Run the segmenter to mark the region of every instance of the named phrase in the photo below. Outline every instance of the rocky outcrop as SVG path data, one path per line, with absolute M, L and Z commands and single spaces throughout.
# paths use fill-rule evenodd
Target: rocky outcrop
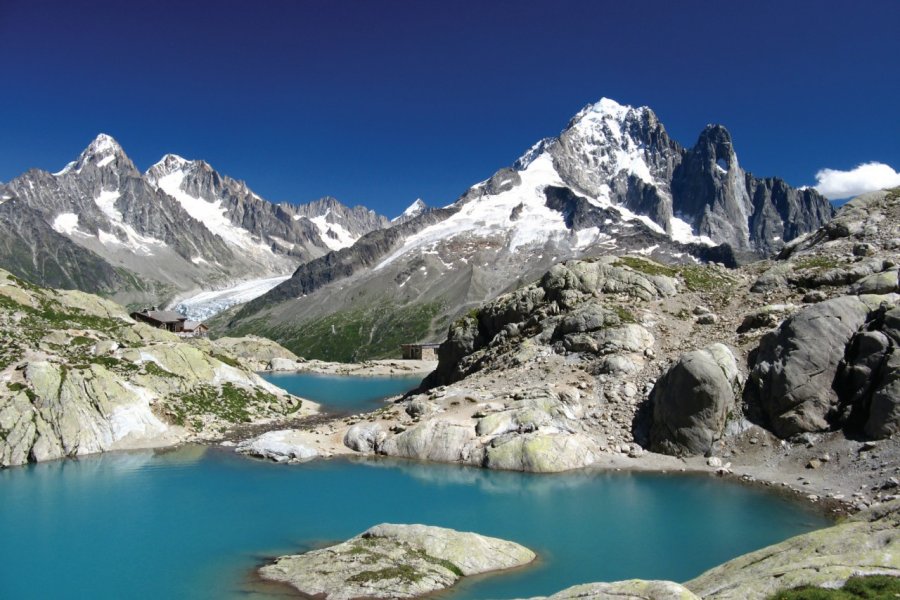
M 310 443 L 306 434 L 293 430 L 279 430 L 267 432 L 257 437 L 243 442 L 236 447 L 236 451 L 240 453 L 273 460 L 277 462 L 302 462 L 318 457 L 319 453 Z
M 900 577 L 900 500 L 889 503 L 863 512 L 836 526 L 795 537 L 776 545 L 742 556 L 710 570 L 684 585 L 704 600 L 763 600 L 782 590 L 804 585 L 824 587 L 840 587 L 850 576 L 878 574 Z
M 556 265 L 536 283 L 499 298 L 453 324 L 444 343 L 439 348 L 439 366 L 423 383 L 427 388 L 451 383 L 482 368 L 488 353 L 496 354 L 524 339 L 536 336 L 544 343 L 557 343 L 565 350 L 603 355 L 618 355 L 622 360 L 608 361 L 610 370 L 631 370 L 644 351 L 653 345 L 653 336 L 638 324 L 627 322 L 633 319 L 627 311 L 606 306 L 596 298 L 617 295 L 643 301 L 675 295 L 677 282 L 669 276 L 641 273 L 612 257 L 602 257 L 594 260 L 573 261 Z M 564 310 L 569 314 L 559 315 Z
M 183 340 L 174 334 L 132 321 L 121 307 L 109 301 L 77 291 L 58 291 L 32 286 L 0 270 L 0 467 L 119 449 L 170 445 L 200 435 L 213 438 L 234 424 L 314 413 L 316 406 L 289 395 L 260 379 L 234 356 L 205 340 Z
M 377 423 L 365 423 L 363 424 L 355 424 L 348 429 L 343 439 L 344 445 L 357 452 L 364 453 L 374 452 L 379 447 L 386 437 L 386 433 L 382 429 Z
M 545 598 L 534 598 L 530 600 L 699 600 L 698 596 L 680 584 L 668 581 L 649 581 L 636 579 L 609 583 L 593 583 L 574 586 Z
M 295 370 L 302 366 L 303 360 L 290 351 L 269 339 L 251 335 L 239 338 L 226 337 L 215 339 L 213 344 L 239 359 L 251 369 L 256 371 L 273 370 L 271 371 Z
M 543 473 L 561 472 L 586 467 L 596 462 L 602 452 L 595 441 L 586 435 L 579 433 L 545 431 L 525 434 L 500 436 L 492 440 L 485 449 L 484 466 L 488 468 Z
M 862 512 L 835 526 L 794 537 L 783 542 L 739 557 L 714 568 L 683 584 L 666 581 L 631 580 L 608 583 L 593 583 L 574 586 L 545 598 L 534 598 L 530 600 L 700 600 L 765 600 L 776 597 L 779 592 L 802 586 L 838 589 L 852 576 L 884 575 L 900 578 L 900 499 Z
M 874 439 L 886 438 L 900 431 L 900 350 L 900 307 L 896 306 L 888 310 L 880 309 L 871 314 L 866 326 L 851 339 L 846 348 L 844 358 L 839 367 L 834 386 L 840 397 L 844 414 L 853 428 L 861 428 L 866 435 Z
M 776 332 L 767 335 L 762 340 L 749 376 L 744 395 L 745 402 L 761 408 L 771 428 L 778 436 L 785 437 L 802 432 L 823 431 L 829 428 L 829 416 L 838 408 L 838 397 L 832 386 L 845 346 L 865 322 L 869 312 L 869 307 L 858 298 L 847 296 L 808 306 L 784 322 Z
M 778 436 L 787 437 L 798 433 L 823 431 L 844 425 L 847 411 L 841 408 L 857 406 L 857 414 L 869 404 L 872 392 L 859 394 L 848 382 L 857 383 L 861 374 L 871 374 L 871 362 L 883 363 L 887 346 L 880 355 L 877 347 L 881 338 L 876 335 L 857 335 L 874 313 L 895 302 L 896 298 L 881 296 L 843 296 L 808 306 L 789 318 L 775 331 L 764 336 L 756 353 L 744 392 L 744 401 L 752 409 L 760 409 L 764 420 Z M 839 367 L 853 339 L 863 350 L 852 352 L 840 382 L 836 381 Z M 836 388 L 844 389 L 843 402 Z M 888 409 L 882 417 L 888 417 L 892 409 Z
M 590 466 L 610 453 L 640 454 L 630 435 L 623 439 L 618 432 L 622 424 L 630 431 L 632 418 L 639 387 L 630 381 L 622 387 L 622 398 L 601 408 L 594 391 L 563 384 L 506 388 L 502 397 L 464 383 L 475 375 L 507 374 L 510 369 L 529 369 L 545 355 L 571 362 L 585 360 L 595 374 L 603 378 L 630 380 L 645 367 L 656 339 L 630 310 L 638 303 L 662 300 L 675 294 L 679 286 L 677 271 L 656 272 L 654 263 L 603 257 L 589 261 L 572 261 L 555 266 L 536 283 L 506 295 L 455 322 L 439 351 L 439 366 L 422 384 L 429 392 L 411 397 L 404 402 L 405 414 L 412 421 L 400 427 L 381 427 L 383 439 L 370 439 L 368 425 L 355 425 L 345 433 L 346 445 L 393 456 L 477 465 L 489 468 L 538 472 L 557 472 Z M 619 401 L 630 406 L 608 424 L 617 434 L 598 433 L 587 417 L 616 409 Z
M 515 543 L 479 535 L 430 526 L 382 524 L 376 526 L 341 544 L 299 555 L 283 556 L 258 570 L 264 579 L 287 583 L 305 595 L 331 600 L 348 600 L 356 598 L 414 598 L 450 587 L 463 577 L 522 566 L 536 559 L 533 552 Z
M 727 346 L 719 343 L 685 354 L 657 380 L 650 397 L 653 414 L 653 422 L 650 433 L 650 450 L 675 455 L 690 455 L 707 453 L 724 432 L 727 417 L 734 406 L 735 394 L 740 385 L 740 376 L 734 356 Z

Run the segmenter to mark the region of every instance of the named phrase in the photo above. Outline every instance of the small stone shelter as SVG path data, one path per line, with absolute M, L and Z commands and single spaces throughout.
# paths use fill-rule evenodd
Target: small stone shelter
M 148 324 L 154 327 L 177 333 L 184 331 L 186 321 L 187 317 L 179 313 L 172 311 L 162 311 L 154 308 L 130 313 L 131 318 Z
M 200 337 L 206 336 L 208 332 L 208 327 L 205 323 L 197 321 L 185 320 L 182 332 L 185 335 Z
M 435 343 L 426 343 L 422 344 L 401 344 L 402 358 L 406 360 L 437 360 L 437 350 L 441 344 Z

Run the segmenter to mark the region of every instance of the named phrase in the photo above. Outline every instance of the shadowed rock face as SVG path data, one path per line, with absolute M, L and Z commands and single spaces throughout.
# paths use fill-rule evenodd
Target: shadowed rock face
M 513 542 L 431 526 L 383 524 L 376 526 L 341 544 L 303 554 L 279 557 L 273 564 L 260 568 L 259 573 L 265 579 L 288 583 L 306 595 L 332 600 L 349 600 L 355 598 L 414 598 L 450 587 L 463 577 L 526 565 L 536 559 L 533 552 Z
M 726 241 L 737 251 L 752 251 L 764 256 L 778 250 L 784 243 L 825 224 L 833 214 L 832 208 L 826 199 L 811 189 L 799 190 L 790 187 L 782 180 L 776 178 L 758 179 L 740 168 L 729 131 L 719 125 L 710 125 L 701 134 L 695 146 L 685 153 L 682 161 L 673 173 L 672 192 L 675 213 L 686 216 L 699 233 L 718 241 Z
M 878 332 L 878 315 L 885 313 L 885 303 L 891 302 L 891 298 L 876 296 L 844 296 L 806 307 L 788 319 L 775 331 L 764 336 L 755 357 L 744 393 L 744 400 L 749 406 L 761 409 L 763 418 L 778 436 L 787 437 L 798 433 L 824 431 L 847 424 L 848 415 L 854 415 L 849 425 L 864 423 L 867 435 L 884 438 L 897 428 L 898 418 L 894 390 L 898 371 L 892 361 L 897 308 L 893 308 L 880 321 L 886 332 Z M 862 331 L 869 321 L 875 331 Z
M 878 310 L 871 313 L 867 323 L 847 344 L 844 357 L 838 369 L 834 387 L 840 397 L 842 408 L 842 416 L 847 418 L 849 427 L 862 430 L 869 437 L 877 439 L 886 438 L 900 431 L 900 350 L 900 306 L 887 310 Z
M 668 581 L 651 581 L 635 579 L 608 583 L 593 583 L 574 586 L 550 596 L 544 600 L 699 600 L 699 597 L 683 586 L 677 583 Z

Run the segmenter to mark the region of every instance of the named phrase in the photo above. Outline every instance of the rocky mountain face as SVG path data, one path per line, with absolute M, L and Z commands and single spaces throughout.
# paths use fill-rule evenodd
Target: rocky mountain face
M 388 219 L 362 206 L 348 207 L 331 197 L 326 197 L 307 204 L 297 205 L 279 205 L 293 214 L 293 219 L 308 221 L 316 227 L 322 240 L 329 249 L 336 250 L 350 246 L 366 233 L 388 227 L 391 223 Z
M 359 240 L 360 248 L 301 266 L 288 281 L 243 309 L 225 325 L 228 330 L 266 334 L 300 353 L 339 361 L 391 355 L 399 342 L 442 339 L 448 323 L 465 311 L 536 278 L 560 261 L 604 254 L 637 253 L 666 263 L 721 262 L 729 266 L 779 250 L 785 242 L 824 224 L 833 215 L 829 202 L 812 190 L 797 190 L 776 179 L 757 179 L 740 168 L 729 133 L 721 126 L 708 126 L 692 149 L 684 149 L 671 139 L 650 108 L 631 108 L 605 99 L 580 111 L 558 137 L 539 141 L 514 164 L 471 188 L 450 207 L 421 214 L 415 203 L 387 234 Z
M 438 352 L 439 364 L 415 392 L 379 411 L 306 433 L 312 439 L 327 435 L 341 440 L 350 451 L 514 470 L 553 472 L 592 466 L 666 470 L 685 467 L 778 482 L 817 502 L 829 498 L 859 509 L 896 497 L 893 465 L 900 459 L 900 396 L 896 361 L 900 304 L 897 251 L 900 247 L 900 189 L 859 197 L 843 207 L 833 221 L 787 246 L 777 258 L 731 269 L 716 264 L 664 265 L 640 255 L 598 257 L 560 262 L 534 282 L 484 304 L 453 321 Z
M 121 449 L 167 446 L 200 437 L 208 439 L 237 424 L 295 417 L 316 412 L 316 405 L 288 395 L 255 375 L 256 359 L 244 364 L 239 339 L 220 346 L 203 339 L 185 339 L 131 320 L 121 306 L 81 291 L 64 291 L 36 287 L 0 269 L 0 467 Z M 286 351 L 255 340 L 246 341 L 253 347 L 283 359 L 293 356 Z
M 363 209 L 348 209 L 331 199 L 310 207 L 279 206 L 263 200 L 243 183 L 221 175 L 204 161 L 189 161 L 169 153 L 142 175 L 115 140 L 101 133 L 77 159 L 55 174 L 34 169 L 0 187 L 0 227 L 4 240 L 22 240 L 0 255 L 0 264 L 31 281 L 107 294 L 125 302 L 159 302 L 185 291 L 218 287 L 244 279 L 287 274 L 299 264 L 327 253 L 334 247 L 333 238 L 316 221 L 329 207 L 334 214 L 346 213 L 345 246 L 370 229 L 386 225 L 386 220 Z

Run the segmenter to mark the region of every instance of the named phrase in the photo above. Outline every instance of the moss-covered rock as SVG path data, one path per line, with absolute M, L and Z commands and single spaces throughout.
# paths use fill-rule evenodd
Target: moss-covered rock
M 706 600 L 763 600 L 782 590 L 804 585 L 838 587 L 853 575 L 882 574 L 900 577 L 900 499 L 858 514 L 835 526 L 795 537 L 783 542 L 737 558 L 713 569 L 686 583 L 686 587 Z
M 85 293 L 44 289 L 24 283 L 0 271 L 0 382 L 0 463 L 0 467 L 124 448 L 171 445 L 198 433 L 207 438 L 234 424 L 308 414 L 316 410 L 314 403 L 303 402 L 264 381 L 227 350 L 203 341 L 184 340 L 174 334 L 131 321 L 122 307 Z
M 263 578 L 290 584 L 305 595 L 331 600 L 346 600 L 354 598 L 414 598 L 450 587 L 462 577 L 523 566 L 536 559 L 533 552 L 515 543 L 479 535 L 430 526 L 382 524 L 374 527 L 344 543 L 299 555 L 282 556 L 258 571 Z

